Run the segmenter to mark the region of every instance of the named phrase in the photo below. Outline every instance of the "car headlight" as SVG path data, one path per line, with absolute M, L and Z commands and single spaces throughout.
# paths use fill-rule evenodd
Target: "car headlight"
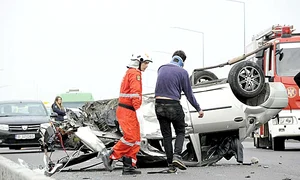
M 293 117 L 279 117 L 279 123 L 277 124 L 284 125 L 288 125 L 293 124 Z
M 40 127 L 44 129 L 48 129 L 47 128 L 52 125 L 51 124 L 49 121 L 48 123 L 44 123 L 40 124 Z
M 0 124 L 0 130 L 8 131 L 9 130 L 9 126 L 5 124 Z

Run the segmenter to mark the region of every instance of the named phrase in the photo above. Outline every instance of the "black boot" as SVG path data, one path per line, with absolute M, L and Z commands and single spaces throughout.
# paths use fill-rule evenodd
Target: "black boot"
M 113 151 L 111 150 L 107 151 L 109 150 L 104 150 L 102 153 L 102 161 L 106 169 L 106 170 L 111 171 L 113 170 L 112 164 L 113 160 L 111 158 L 110 160 L 110 155 L 111 155 Z
M 127 157 L 123 157 L 123 170 L 122 175 L 130 175 L 141 174 L 141 171 L 136 170 L 136 167 L 133 167 L 132 164 L 132 159 Z

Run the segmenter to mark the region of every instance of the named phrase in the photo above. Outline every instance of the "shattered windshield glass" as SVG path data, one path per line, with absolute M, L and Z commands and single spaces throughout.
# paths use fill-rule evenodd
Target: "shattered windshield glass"
M 281 76 L 295 76 L 300 70 L 300 43 L 280 43 L 282 44 L 277 44 L 276 49 L 278 50 L 282 48 L 283 48 L 282 54 L 283 52 L 283 57 L 281 61 L 279 59 L 279 55 L 276 56 L 276 70 L 278 75 Z

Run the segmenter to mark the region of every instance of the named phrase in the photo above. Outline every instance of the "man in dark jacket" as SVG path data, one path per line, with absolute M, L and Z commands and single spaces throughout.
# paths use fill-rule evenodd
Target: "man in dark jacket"
M 182 90 L 190 103 L 197 111 L 199 114 L 199 118 L 202 118 L 204 114 L 196 100 L 193 94 L 190 82 L 188 73 L 183 67 L 186 56 L 184 52 L 180 50 L 174 52 L 171 62 L 167 64 L 161 66 L 158 70 L 158 74 L 155 91 L 155 110 L 157 118 L 159 122 L 162 135 L 163 136 L 164 146 L 169 166 L 168 172 L 172 173 L 176 172 L 176 167 L 182 170 L 186 170 L 186 166 L 181 161 L 181 156 L 185 135 L 185 115 L 180 102 Z M 174 154 L 173 152 L 172 141 L 171 122 L 175 130 L 176 136 Z
M 59 121 L 63 121 L 64 119 L 64 115 L 65 117 L 66 113 L 62 105 L 62 98 L 59 96 L 58 95 L 55 99 L 55 100 L 51 107 L 52 107 L 52 111 L 58 114 L 58 116 L 55 120 Z
M 294 80 L 300 89 L 300 71 L 294 78 Z

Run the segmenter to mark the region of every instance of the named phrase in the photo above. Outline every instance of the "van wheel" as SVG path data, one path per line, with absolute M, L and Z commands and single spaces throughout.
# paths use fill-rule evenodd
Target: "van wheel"
M 196 71 L 194 74 L 194 83 L 195 85 L 198 84 L 202 83 L 207 81 L 218 80 L 218 77 L 213 73 L 209 71 Z M 190 77 L 190 81 L 192 85 L 193 80 L 191 75 Z
M 240 97 L 249 98 L 254 97 L 260 94 L 264 88 L 265 86 L 265 79 L 264 74 L 261 68 L 255 63 L 251 61 L 243 61 L 233 66 L 230 71 L 228 77 L 228 81 L 232 90 L 234 94 Z
M 272 149 L 275 151 L 283 151 L 285 148 L 285 139 L 280 137 L 274 137 L 276 138 L 272 138 Z

